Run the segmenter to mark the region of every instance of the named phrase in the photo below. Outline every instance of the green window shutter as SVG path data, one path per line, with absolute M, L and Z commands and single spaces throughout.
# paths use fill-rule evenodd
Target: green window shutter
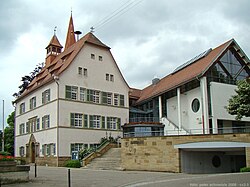
M 50 101 L 50 88 L 48 91 L 48 101 Z
M 120 106 L 124 106 L 124 95 L 120 95 Z
M 121 128 L 121 118 L 117 118 L 117 129 L 120 130 Z
M 90 91 L 91 90 L 87 89 L 87 101 L 90 101 Z
M 105 116 L 102 116 L 102 129 L 105 129 Z
M 30 99 L 30 109 L 32 109 L 32 99 Z
M 107 104 L 107 92 L 102 92 L 102 104 Z
M 90 128 L 93 128 L 93 116 L 91 115 L 89 115 L 90 124 Z
M 46 118 L 42 117 L 42 129 L 46 128 L 45 127 L 45 119 Z
M 42 92 L 42 104 L 46 103 L 45 102 L 45 92 Z
M 88 115 L 86 114 L 84 114 L 84 127 L 87 128 L 88 128 Z
M 65 97 L 69 99 L 71 99 L 71 86 L 65 86 Z
M 110 117 L 107 117 L 107 129 L 110 129 Z
M 74 126 L 74 113 L 70 113 L 70 126 Z

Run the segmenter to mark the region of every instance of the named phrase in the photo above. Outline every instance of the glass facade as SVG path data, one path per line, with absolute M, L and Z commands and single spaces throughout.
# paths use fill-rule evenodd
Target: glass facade
M 237 58 L 235 54 L 235 53 L 230 50 L 228 50 L 221 58 L 219 62 L 212 66 L 210 70 L 207 75 L 209 82 L 214 81 L 214 82 L 218 82 L 230 84 L 236 84 L 237 81 L 240 80 L 244 79 L 250 75 L 250 71 L 248 66 L 239 60 Z

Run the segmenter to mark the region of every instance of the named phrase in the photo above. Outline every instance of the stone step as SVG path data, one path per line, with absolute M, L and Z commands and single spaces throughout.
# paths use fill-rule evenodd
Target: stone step
M 91 163 L 86 166 L 86 168 L 94 169 L 111 170 L 122 170 L 121 165 L 121 148 L 111 148 L 110 150 L 100 157 L 94 159 Z

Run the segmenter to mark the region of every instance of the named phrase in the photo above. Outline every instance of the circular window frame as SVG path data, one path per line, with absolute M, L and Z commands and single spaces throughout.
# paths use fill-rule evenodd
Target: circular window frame
M 214 155 L 216 156 L 213 156 L 212 160 L 212 164 L 215 168 L 219 168 L 221 165 L 221 159 L 218 155 Z
M 200 102 L 198 98 L 197 98 L 193 99 L 193 100 L 191 104 L 191 107 L 193 112 L 196 113 L 199 111 L 200 107 Z

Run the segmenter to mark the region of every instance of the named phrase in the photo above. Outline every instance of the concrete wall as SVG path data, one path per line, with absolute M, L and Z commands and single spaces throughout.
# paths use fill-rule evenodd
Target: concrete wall
M 250 134 L 236 134 L 214 135 L 195 135 L 179 136 L 157 137 L 131 138 L 126 138 L 122 139 L 122 151 L 121 155 L 122 161 L 122 167 L 127 170 L 137 170 L 158 171 L 181 172 L 181 157 L 180 150 L 174 148 L 174 144 L 175 145 L 186 143 L 199 142 L 227 141 L 232 142 L 250 142 Z M 246 150 L 246 165 L 250 168 L 250 150 L 248 147 Z

